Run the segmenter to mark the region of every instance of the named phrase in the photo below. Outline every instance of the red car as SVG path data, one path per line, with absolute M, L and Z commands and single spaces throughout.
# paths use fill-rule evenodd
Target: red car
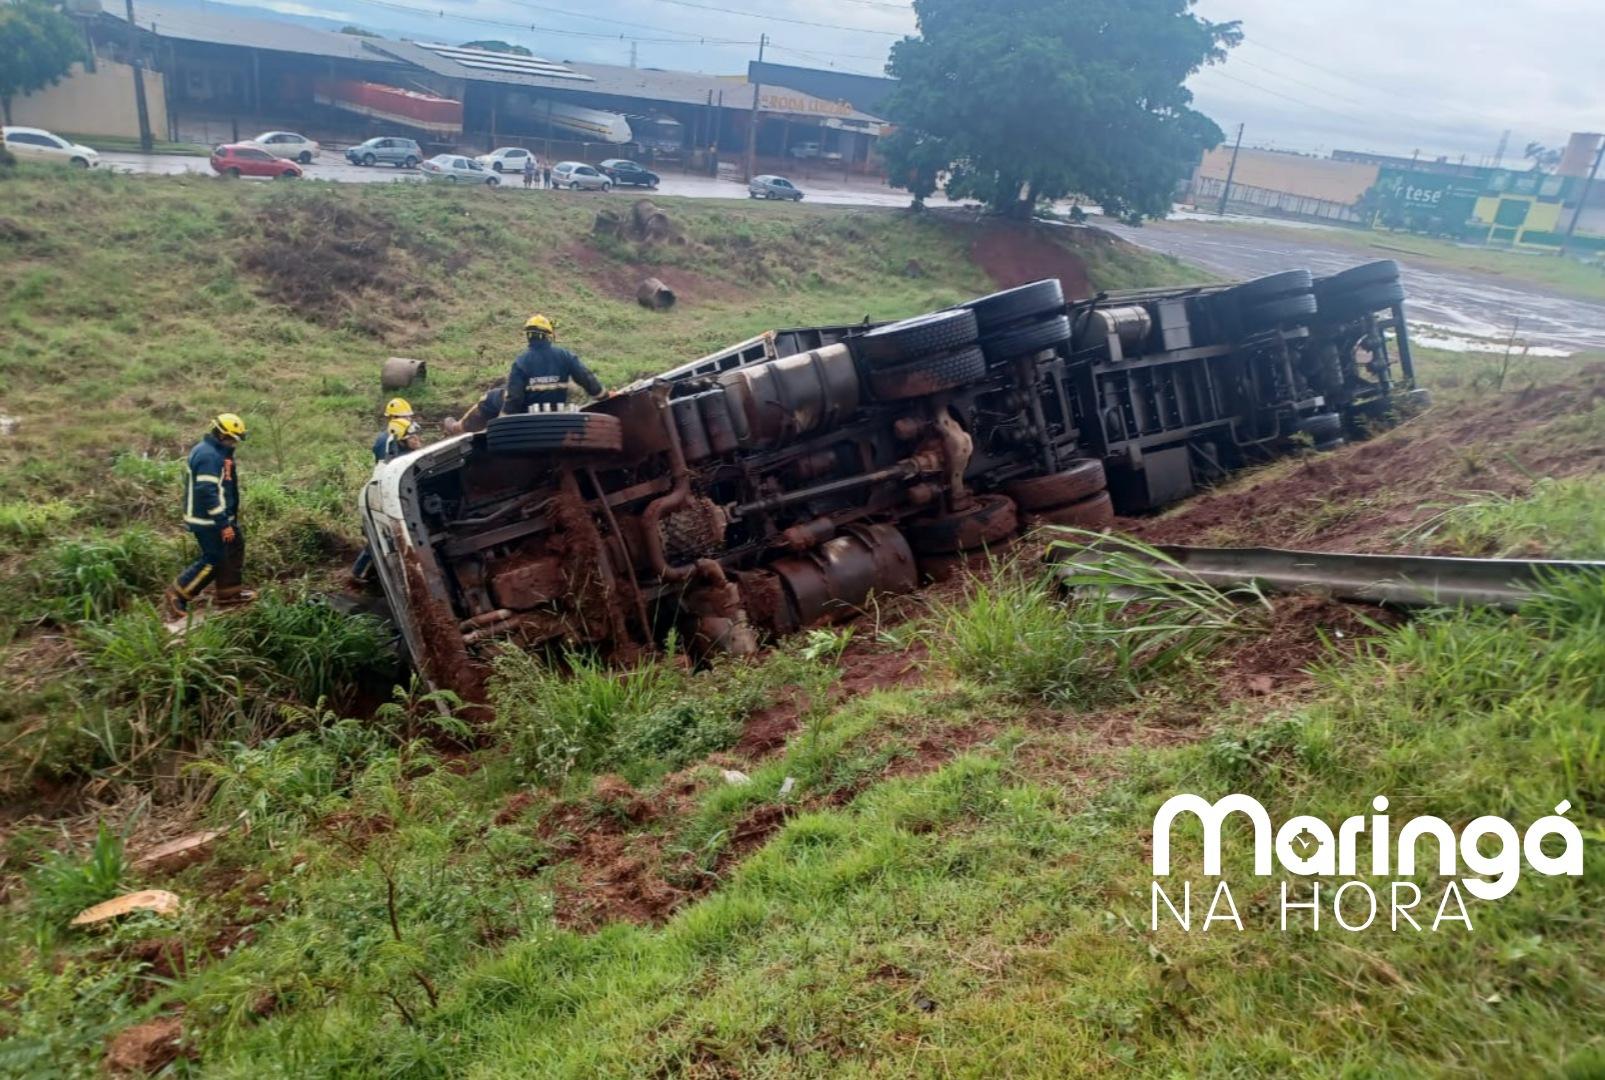
M 278 178 L 298 178 L 303 176 L 303 168 L 294 162 L 276 157 L 261 149 L 251 146 L 236 144 L 225 144 L 214 148 L 209 159 L 211 167 L 219 174 L 237 178 L 243 176 L 258 176 Z

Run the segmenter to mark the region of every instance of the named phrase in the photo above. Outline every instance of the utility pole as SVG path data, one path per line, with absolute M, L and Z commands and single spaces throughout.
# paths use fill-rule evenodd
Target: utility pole
M 747 136 L 745 163 L 745 179 L 750 183 L 755 171 L 757 126 L 759 111 L 759 100 L 761 85 L 755 78 L 753 85 L 752 101 Z M 758 64 L 762 64 L 767 38 L 767 34 L 760 34 Z
M 153 141 L 143 76 L 143 64 L 138 52 L 137 41 L 137 31 L 133 0 L 126 0 L 126 16 L 128 27 L 128 47 L 133 74 L 136 107 L 141 149 L 143 153 L 150 154 L 153 150 Z
M 1244 124 L 1240 123 L 1221 196 L 1218 211 L 1218 216 L 1224 216 L 1226 209 L 1240 149 L 1244 131 Z
M 629 67 L 633 69 L 637 68 L 637 42 L 631 39 L 630 46 L 630 54 Z
M 1600 147 L 1596 154 L 1591 170 L 1583 185 L 1577 205 L 1559 249 L 1559 254 L 1564 255 L 1576 229 L 1580 217 L 1584 210 L 1593 185 L 1601 166 L 1602 158 L 1605 158 L 1605 140 L 1602 140 Z

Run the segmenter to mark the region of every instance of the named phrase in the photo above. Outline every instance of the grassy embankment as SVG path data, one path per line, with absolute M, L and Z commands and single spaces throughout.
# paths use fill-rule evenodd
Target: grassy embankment
M 1398 259 L 1428 268 L 1470 273 L 1543 288 L 1567 296 L 1594 301 L 1605 301 L 1605 263 L 1536 252 L 1456 244 L 1452 241 L 1406 233 L 1399 233 L 1335 226 L 1318 232 L 1322 243 L 1352 250 L 1359 259 Z M 1227 219 L 1207 222 L 1208 227 L 1227 229 L 1247 235 L 1265 235 L 1306 242 L 1312 238 L 1308 228 Z M 1198 223 L 1190 222 L 1185 227 L 1198 228 Z M 1147 227 L 1164 228 L 1163 222 Z
M 365 720 L 347 720 L 353 682 L 387 675 L 374 630 L 296 601 L 304 580 L 337 569 L 353 538 L 348 508 L 379 399 L 374 367 L 387 352 L 429 357 L 435 375 L 417 402 L 439 416 L 498 375 L 518 321 L 539 305 L 612 382 L 774 324 L 918 311 L 986 287 L 946 225 L 894 214 L 673 204 L 690 242 L 660 255 L 583 243 L 594 204 L 409 189 L 337 189 L 91 177 L 0 185 L 3 308 L 0 395 L 21 428 L 1 442 L 10 632 L 2 729 L 13 799 L 89 798 L 69 815 L 7 831 L 0 924 L 0 1072 L 89 1076 L 102 1060 L 161 1062 L 168 1033 L 208 1072 L 235 1074 L 696 1075 L 858 1073 L 1093 1075 L 1123 1066 L 1142 1072 L 1597 1072 L 1601 1058 L 1605 637 L 1598 589 L 1571 591 L 1518 617 L 1446 612 L 1386 630 L 1334 609 L 1301 628 L 1305 652 L 1244 673 L 1248 658 L 1286 644 L 1289 608 L 1209 598 L 1138 613 L 1093 595 L 1069 612 L 1026 563 L 917 609 L 794 641 L 762 663 L 691 675 L 666 660 L 619 679 L 586 666 L 562 679 L 515 655 L 500 664 L 497 723 L 477 741 L 411 691 Z M 1246 875 L 1245 844 L 1227 842 L 1244 932 L 1148 930 L 1147 830 L 1157 803 L 1180 790 L 1215 795 L 1253 793 L 1275 815 L 1346 816 L 1386 792 L 1397 816 L 1502 814 L 1524 827 L 1565 797 L 1589 840 L 1582 879 L 1526 876 L 1506 901 L 1469 904 L 1474 930 L 1389 934 L 1276 929 L 1274 887 Z M 1600 555 L 1598 467 L 1547 450 L 1605 445 L 1605 409 L 1583 391 L 1513 435 L 1451 459 L 1435 481 L 1431 524 L 1400 543 Z M 178 640 L 162 633 L 144 606 L 179 559 L 173 465 L 207 412 L 242 407 L 264 435 L 241 452 L 257 570 L 281 580 L 279 597 Z M 1531 368 L 1496 389 L 1473 361 L 1436 360 L 1440 406 L 1389 437 L 1396 452 L 1576 378 L 1575 367 Z M 184 912 L 86 933 L 64 925 L 78 908 L 129 887 L 172 888 Z M 140 850 L 199 821 L 233 826 L 200 864 L 170 871 L 131 866 Z M 629 302 L 630 261 L 686 264 L 681 310 L 653 316 Z M 321 300 L 356 269 L 328 259 L 311 221 L 329 221 L 383 271 L 351 303 Z M 1378 513 L 1363 491 L 1295 505 L 1292 531 Z M 1357 471 L 1376 446 L 1270 468 L 1233 486 L 1247 496 L 1304 467 Z M 774 751 L 739 740 L 778 705 L 796 713 Z M 283 229 L 286 264 L 253 264 L 264 230 Z

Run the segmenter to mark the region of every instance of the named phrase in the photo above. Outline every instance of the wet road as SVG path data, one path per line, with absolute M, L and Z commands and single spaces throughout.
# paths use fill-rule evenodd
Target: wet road
M 1432 325 L 1456 337 L 1473 338 L 1503 348 L 1515 318 L 1519 317 L 1518 343 L 1564 350 L 1605 350 L 1605 304 L 1554 295 L 1537 286 L 1433 267 L 1430 262 L 1404 253 L 1380 252 L 1371 257 L 1346 247 L 1321 243 L 1322 229 L 1301 230 L 1297 236 L 1260 232 L 1241 225 L 1171 220 L 1134 229 L 1100 218 L 1097 223 L 1133 243 L 1183 259 L 1226 277 L 1247 278 L 1302 266 L 1325 275 L 1371 258 L 1392 257 L 1402 265 L 1408 312 L 1413 325 Z
M 790 177 L 805 194 L 805 201 L 813 204 L 906 207 L 910 202 L 908 193 L 867 181 L 845 181 L 840 174 L 814 175 L 799 170 Z M 367 167 L 350 164 L 337 154 L 325 154 L 304 169 L 307 178 L 353 183 L 422 182 L 419 172 L 385 165 Z M 180 155 L 102 152 L 102 166 L 121 171 L 152 174 L 213 173 L 206 158 Z M 745 185 L 734 179 L 665 172 L 657 194 L 695 198 L 746 198 Z M 503 179 L 502 190 L 523 193 L 521 177 L 508 173 Z M 595 192 L 560 192 L 561 197 L 594 197 Z M 927 201 L 934 206 L 951 205 L 939 195 Z M 636 189 L 622 188 L 620 194 Z M 539 195 L 553 194 L 537 189 Z

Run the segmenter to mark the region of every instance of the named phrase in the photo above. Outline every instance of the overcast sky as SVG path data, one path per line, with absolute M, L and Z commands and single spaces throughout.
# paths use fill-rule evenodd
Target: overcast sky
M 1207 19 L 1241 19 L 1246 40 L 1223 65 L 1207 69 L 1191 81 L 1199 107 L 1231 135 L 1239 122 L 1246 124 L 1245 144 L 1328 154 L 1333 148 L 1364 149 L 1490 163 L 1502 131 L 1512 129 L 1506 163 L 1518 162 L 1528 141 L 1560 146 L 1572 130 L 1605 130 L 1605 0 L 1325 0 L 1199 0 L 1197 11 Z M 772 41 L 766 57 L 779 62 L 880 74 L 889 44 L 914 28 L 911 5 L 897 0 L 501 0 L 257 0 L 259 5 L 449 41 L 502 37 L 549 58 L 627 63 L 633 36 L 641 65 L 739 74 L 755 53 L 760 32 Z M 413 14 L 402 7 L 445 12 L 445 18 Z M 493 25 L 502 21 L 540 30 Z

